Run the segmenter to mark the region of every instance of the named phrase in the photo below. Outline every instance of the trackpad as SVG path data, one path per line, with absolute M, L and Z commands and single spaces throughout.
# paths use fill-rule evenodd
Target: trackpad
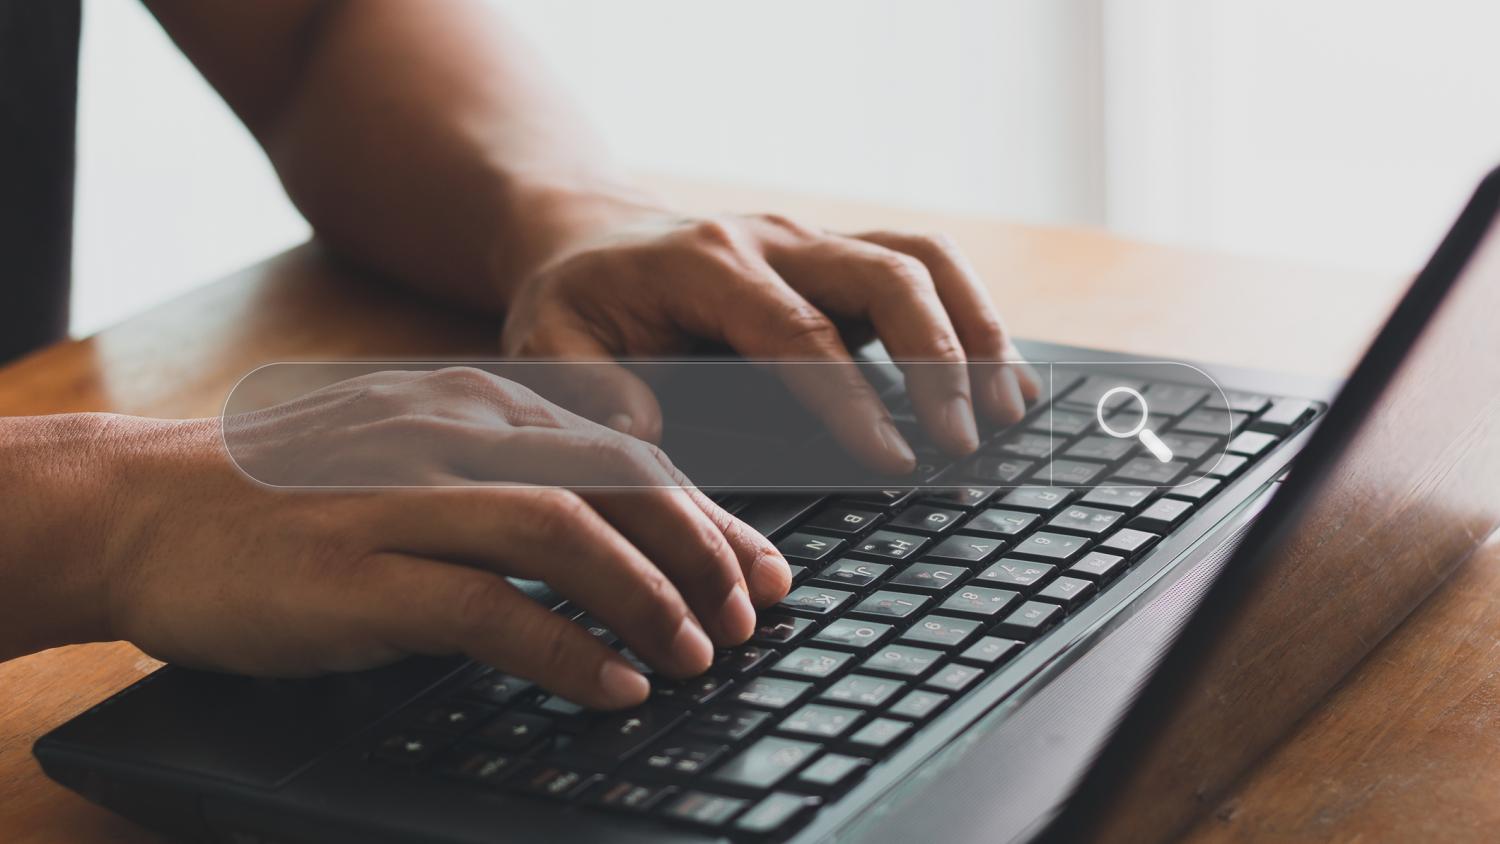
M 372 671 L 299 680 L 268 680 L 168 667 L 54 732 L 52 738 L 86 754 L 98 754 L 116 761 L 192 772 L 253 787 L 272 788 L 461 666 L 461 660 L 417 658 Z

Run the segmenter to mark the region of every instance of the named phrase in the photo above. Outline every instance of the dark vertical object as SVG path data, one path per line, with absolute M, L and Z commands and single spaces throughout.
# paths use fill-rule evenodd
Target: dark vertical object
M 0 0 L 0 363 L 63 337 L 67 329 L 70 289 L 78 62 L 81 15 L 81 0 Z

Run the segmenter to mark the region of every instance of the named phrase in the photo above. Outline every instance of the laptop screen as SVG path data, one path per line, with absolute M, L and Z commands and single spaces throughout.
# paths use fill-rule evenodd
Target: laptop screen
M 1279 492 L 1193 615 L 1052 830 L 1061 839 L 1162 840 L 1223 799 L 1229 787 L 1423 600 L 1500 524 L 1500 389 L 1500 338 L 1492 319 L 1500 310 L 1500 240 L 1493 228 L 1500 184 L 1492 174 L 1383 329 Z

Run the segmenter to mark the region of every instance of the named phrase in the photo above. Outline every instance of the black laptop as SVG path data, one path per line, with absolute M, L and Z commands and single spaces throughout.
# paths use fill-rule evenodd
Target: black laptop
M 1025 345 L 1047 388 L 1020 425 L 987 433 L 980 453 L 956 464 L 931 454 L 909 482 L 833 492 L 720 492 L 719 501 L 778 542 L 797 574 L 790 596 L 762 614 L 752 641 L 722 653 L 705 676 L 656 683 L 649 702 L 629 712 L 591 713 L 518 677 L 458 659 L 415 659 L 370 672 L 297 681 L 267 681 L 165 667 L 40 739 L 34 752 L 48 775 L 102 805 L 176 837 L 226 842 L 855 841 L 1163 840 L 1191 823 L 1491 532 L 1498 521 L 1493 479 L 1500 475 L 1496 390 L 1500 336 L 1488 323 L 1500 309 L 1500 240 L 1492 236 L 1500 183 L 1490 176 L 1346 384 L 1212 366 L 1189 367 L 1039 343 Z M 537 587 L 532 593 L 613 644 L 611 631 Z M 899 418 L 905 407 L 896 377 L 887 397 Z

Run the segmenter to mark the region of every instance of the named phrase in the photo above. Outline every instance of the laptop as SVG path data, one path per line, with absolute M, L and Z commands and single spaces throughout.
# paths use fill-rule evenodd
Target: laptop
M 927 481 L 842 492 L 721 492 L 719 499 L 786 552 L 797 579 L 786 602 L 761 612 L 752 641 L 720 654 L 708 674 L 680 682 L 653 678 L 653 697 L 636 711 L 594 714 L 507 673 L 459 659 L 414 658 L 373 672 L 276 682 L 164 667 L 41 738 L 34 752 L 48 776 L 100 804 L 173 837 L 224 842 L 769 841 L 984 841 L 1167 840 L 1205 811 L 1500 524 L 1493 479 L 1500 475 L 1500 336 L 1489 323 L 1500 310 L 1500 175 L 1491 173 L 1346 383 L 1203 365 L 1210 388 L 1133 357 L 1031 342 L 1022 349 L 1046 373 L 1047 391 L 1018 426 L 988 433 L 976 458 L 924 468 Z M 612 644 L 614 633 L 534 584 L 528 591 Z M 1108 402 L 1132 391 L 1150 411 L 1135 410 L 1153 446 Z M 898 377 L 887 400 L 901 410 Z

